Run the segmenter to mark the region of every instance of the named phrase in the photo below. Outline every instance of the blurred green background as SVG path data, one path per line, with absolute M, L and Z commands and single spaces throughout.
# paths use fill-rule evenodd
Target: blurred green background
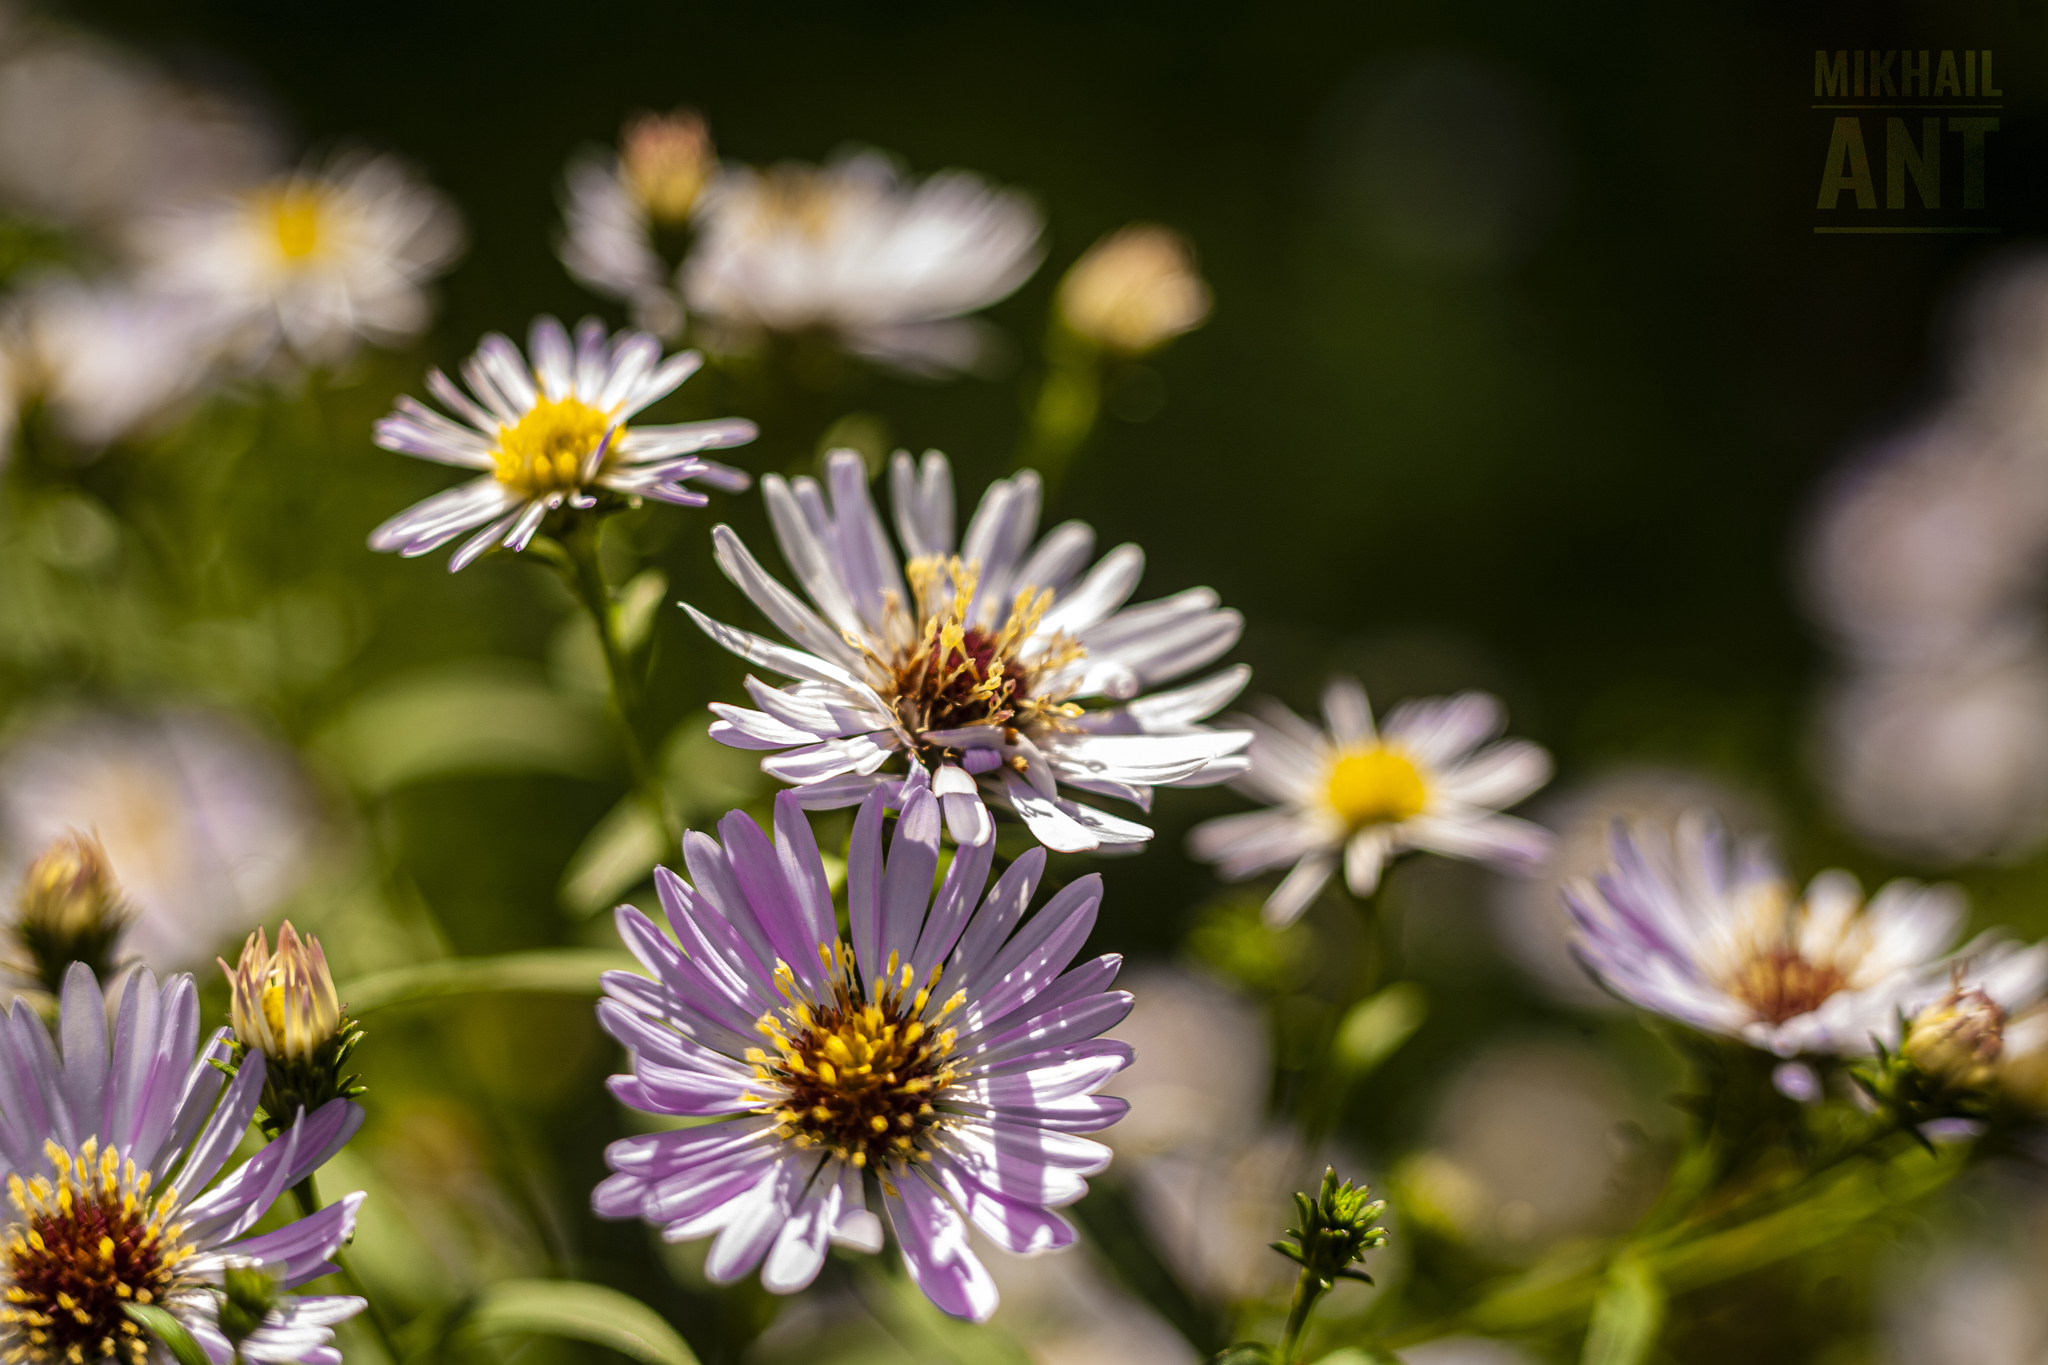
M 961 165 L 1033 194 L 1049 219 L 1047 265 L 988 315 L 1014 342 L 1006 375 L 924 384 L 846 366 L 733 456 L 748 470 L 810 471 L 827 425 L 855 414 L 893 446 L 947 451 L 965 498 L 1011 465 L 1058 273 L 1101 233 L 1142 217 L 1188 233 L 1218 300 L 1210 324 L 1114 378 L 1108 414 L 1046 511 L 1146 548 L 1145 597 L 1204 582 L 1243 612 L 1254 688 L 1308 713 L 1330 672 L 1355 671 L 1378 702 L 1476 685 L 1506 698 L 1516 731 L 1552 748 L 1563 787 L 1626 763 L 1699 772 L 1748 798 L 1780 836 L 1796 874 L 1843 863 L 1870 879 L 1913 869 L 1859 845 L 1822 812 L 1804 753 L 1824 657 L 1795 595 L 1794 545 L 1823 477 L 1847 447 L 1939 391 L 1936 342 L 1944 299 L 2048 220 L 2036 164 L 2046 138 L 2039 6 L 1372 6 L 420 4 L 369 0 L 345 6 L 140 1 L 66 6 L 61 15 L 261 101 L 309 147 L 361 144 L 401 151 L 456 200 L 472 233 L 431 333 L 409 353 L 364 352 L 341 374 L 282 396 L 228 395 L 147 453 L 71 471 L 16 466 L 23 507 L 83 490 L 147 550 L 67 568 L 17 549 L 3 695 L 19 711 L 60 699 L 224 702 L 314 754 L 347 830 L 301 899 L 348 975 L 426 955 L 607 942 L 607 925 L 565 913 L 557 892 L 573 852 L 624 792 L 587 633 L 549 569 L 499 556 L 457 576 L 364 549 L 372 525 L 448 482 L 445 471 L 372 448 L 368 425 L 431 364 L 453 366 L 489 328 L 520 336 L 533 314 L 623 316 L 570 281 L 552 253 L 561 165 L 578 146 L 609 144 L 632 110 L 700 107 L 725 158 L 762 165 L 862 142 L 898 152 L 919 173 Z M 446 1200 L 386 1252 L 380 1283 L 429 1303 L 488 1273 L 564 1273 L 615 1283 L 664 1308 L 709 1364 L 736 1359 L 774 1310 L 753 1286 L 717 1294 L 669 1268 L 646 1229 L 594 1223 L 583 1201 L 623 1120 L 600 1086 L 617 1057 L 580 1000 L 511 996 L 375 1016 L 362 1057 L 374 1114 L 363 1141 L 389 1194 Z M 1997 47 L 2008 100 L 1991 197 L 2001 236 L 1815 236 L 1811 203 L 1827 130 L 1808 106 L 1815 47 Z M 1598 1041 L 1653 1109 L 1670 1063 L 1640 1026 L 1558 1004 L 1500 953 L 1487 926 L 1488 874 L 1415 862 L 1397 880 L 1409 965 L 1432 1001 L 1423 1030 L 1350 1099 L 1343 1140 L 1382 1171 L 1417 1149 L 1459 1062 L 1500 1040 Z M 1179 846 L 1189 824 L 1243 805 L 1222 788 L 1160 794 L 1151 853 L 1099 863 L 1110 888 L 1092 950 L 1221 965 L 1263 1002 L 1280 1039 L 1319 997 L 1312 969 L 1248 961 L 1243 915 Z M 1702 1294 L 1668 1348 L 1680 1360 L 1861 1360 L 1878 1322 L 1857 1248 L 1830 1264 Z M 707 529 L 721 519 L 768 546 L 758 495 L 629 515 L 619 531 L 680 597 L 739 624 L 757 618 L 710 564 Z M 667 609 L 655 621 L 658 731 L 736 694 L 742 668 Z M 380 752 L 378 705 L 466 708 L 481 689 L 508 720 L 454 756 Z M 2048 930 L 2048 867 L 2039 860 L 1962 871 L 1988 918 Z M 716 367 L 657 410 L 664 421 L 746 409 Z M 708 791 L 761 800 L 747 762 L 702 746 L 685 757 Z M 1304 932 L 1342 941 L 1342 914 L 1325 904 Z

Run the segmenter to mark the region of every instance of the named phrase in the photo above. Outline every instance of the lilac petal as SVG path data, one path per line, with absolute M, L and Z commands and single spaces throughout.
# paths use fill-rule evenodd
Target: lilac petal
M 832 1228 L 838 1220 L 845 1191 L 833 1162 L 827 1162 L 816 1174 L 777 1236 L 762 1268 L 762 1285 L 772 1293 L 785 1294 L 799 1291 L 812 1283 L 823 1266 Z
M 900 1180 L 898 1194 L 884 1190 L 884 1204 L 912 1278 L 931 1301 L 947 1314 L 975 1322 L 985 1322 L 992 1314 L 999 1298 L 993 1281 L 968 1244 L 965 1224 L 959 1214 L 914 1169 Z
M 1042 875 L 1047 855 L 1042 847 L 1033 847 L 1021 854 L 1003 874 L 985 898 L 979 911 L 973 916 L 954 953 L 951 969 L 962 974 L 962 980 L 975 976 L 1000 948 L 1014 926 L 1021 920 Z
M 1032 1254 L 1072 1246 L 1077 1235 L 1073 1225 L 1050 1209 L 1012 1200 L 981 1185 L 969 1172 L 942 1150 L 930 1162 L 929 1173 L 967 1214 L 972 1223 L 1000 1247 L 1015 1254 Z
M 802 1161 L 792 1156 L 775 1162 L 752 1189 L 735 1201 L 731 1216 L 713 1242 L 704 1263 L 704 1276 L 714 1284 L 731 1284 L 755 1269 L 790 1216 L 795 1196 L 815 1170 L 820 1160 Z
M 357 1191 L 324 1208 L 272 1232 L 230 1243 L 222 1248 L 226 1252 L 255 1258 L 269 1266 L 283 1262 L 285 1287 L 290 1289 L 334 1270 L 331 1257 L 353 1234 L 358 1210 L 367 1196 Z
M 264 1079 L 265 1063 L 261 1052 L 249 1051 L 202 1134 L 194 1144 L 175 1181 L 182 1189 L 196 1191 L 206 1187 L 241 1140 L 259 1104 Z
M 92 969 L 82 962 L 73 962 L 67 970 L 63 984 L 60 1024 L 65 1089 L 70 1111 L 81 1125 L 95 1123 L 102 1115 L 104 1091 L 109 1065 L 104 997 Z
M 878 955 L 882 972 L 886 973 L 891 959 L 907 965 L 913 955 L 929 901 L 938 859 L 942 822 L 937 802 L 928 791 L 919 791 L 907 797 L 896 829 L 884 875 L 882 929 Z M 871 994 L 879 985 L 878 978 L 868 981 Z
M 876 790 L 862 801 L 848 846 L 847 891 L 850 933 L 858 966 L 865 981 L 878 981 L 887 959 L 882 951 L 884 861 L 881 838 L 885 794 Z

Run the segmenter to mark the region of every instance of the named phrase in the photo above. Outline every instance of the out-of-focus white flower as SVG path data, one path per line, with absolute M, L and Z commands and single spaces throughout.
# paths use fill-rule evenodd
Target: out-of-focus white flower
M 1872 1050 L 1872 1038 L 1894 1035 L 1900 1010 L 1937 992 L 1949 973 L 1947 950 L 1964 921 L 1965 907 L 1956 888 L 1894 880 L 1865 904 L 1860 886 L 1849 873 L 1835 869 L 1815 876 L 1802 899 L 1758 838 L 1731 847 L 1718 818 L 1696 810 L 1678 820 L 1675 840 L 1654 825 L 1615 833 L 1611 871 L 1566 888 L 1582 960 L 1616 993 L 1646 1009 L 1787 1057 L 1804 1053 L 1863 1054 Z
M 496 545 L 523 552 L 548 515 L 566 505 L 584 509 L 596 505 L 595 489 L 695 508 L 705 505 L 708 496 L 684 486 L 692 479 L 735 492 L 748 484 L 744 472 L 700 459 L 697 452 L 751 442 L 757 429 L 743 418 L 627 427 L 626 421 L 673 391 L 700 368 L 702 357 L 693 351 L 662 358 L 660 342 L 646 333 L 623 331 L 610 338 L 595 318 L 580 322 L 574 341 L 556 318 L 542 315 L 530 327 L 528 356 L 500 333 L 487 334 L 461 371 L 474 396 L 465 393 L 437 369 L 428 373 L 428 390 L 468 424 L 460 423 L 405 395 L 374 430 L 381 447 L 436 462 L 490 473 L 418 503 L 383 523 L 368 537 L 371 549 L 417 557 L 471 531 L 477 532 L 450 557 L 450 572 L 459 571 Z
M 452 261 L 464 242 L 459 219 L 448 200 L 393 156 L 350 153 L 240 192 L 188 206 L 157 217 L 136 230 L 146 286 L 198 305 L 210 322 L 232 335 L 241 354 L 258 363 L 283 346 L 304 362 L 333 363 L 346 357 L 362 339 L 384 345 L 407 340 L 428 326 L 431 308 L 423 285 Z
M 2034 845 L 2048 832 L 2048 652 L 2010 640 L 1986 639 L 1981 646 L 1923 667 L 1861 671 L 1834 685 L 1821 724 L 1821 772 L 1831 799 L 1855 829 L 1879 845 L 1944 863 L 2014 854 Z
M 1061 318 L 1073 332 L 1105 349 L 1127 355 L 1144 354 L 1201 325 L 1210 313 L 1213 295 L 1196 270 L 1192 248 L 1181 234 L 1157 224 L 1133 223 L 1096 241 L 1070 268 L 1060 283 L 1057 298 Z
M 178 83 L 105 44 L 73 35 L 26 31 L 0 61 L 0 203 L 18 212 L 118 239 L 137 215 L 199 195 L 225 191 L 255 179 L 275 163 L 274 137 L 251 113 L 213 94 Z
M 89 451 L 142 430 L 193 396 L 207 378 L 215 335 L 192 303 L 141 292 L 118 280 L 85 281 L 55 275 L 32 283 L 8 303 L 5 365 L 10 402 L 18 405 L 40 398 L 66 438 Z M 12 422 L 0 431 L 0 443 L 12 438 Z
M 1644 767 L 1620 769 L 1544 795 L 1530 808 L 1531 819 L 1556 833 L 1556 845 L 1540 869 L 1526 875 L 1495 878 L 1489 906 L 1495 930 L 1510 953 L 1555 997 L 1580 1008 L 1619 1009 L 1626 1007 L 1590 977 L 1570 948 L 1573 926 L 1561 894 L 1567 883 L 1597 875 L 1609 865 L 1614 823 L 1669 825 L 1690 808 L 1703 807 L 1717 811 L 1741 835 L 1761 830 L 1764 822 L 1752 801 L 1707 776 L 1682 770 Z
M 1006 297 L 1027 279 L 1041 259 L 1039 213 L 1025 197 L 963 171 L 944 171 L 921 182 L 909 182 L 890 157 L 859 151 L 818 167 L 786 163 L 765 171 L 730 167 L 707 192 L 698 211 L 699 241 L 682 268 L 683 293 L 691 313 L 711 323 L 722 348 L 745 348 L 757 332 L 827 331 L 852 352 L 914 372 L 935 374 L 972 368 L 983 356 L 984 342 L 965 315 Z
M 1395 1196 L 1410 1217 L 1434 1223 L 1457 1236 L 1506 1251 L 1534 1250 L 1562 1236 L 1624 1226 L 1633 1211 L 1622 1181 L 1625 1152 L 1614 1142 L 1618 1124 L 1639 1117 L 1626 1089 L 1599 1055 L 1587 1049 L 1547 1043 L 1510 1045 L 1478 1057 L 1452 1081 L 1437 1109 L 1432 1146 L 1406 1159 L 1395 1174 Z
M 0 831 L 10 863 L 17 869 L 51 840 L 74 828 L 97 835 L 116 876 L 139 914 L 125 942 L 155 969 L 167 971 L 203 963 L 289 895 L 302 879 L 316 828 L 309 791 L 291 756 L 230 718 L 212 713 L 181 711 L 145 716 L 92 713 L 39 725 L 14 739 L 0 757 Z
M 1279 803 L 1276 808 L 1210 820 L 1193 830 L 1189 845 L 1197 858 L 1218 863 L 1223 877 L 1238 880 L 1281 865 L 1293 868 L 1265 904 L 1267 922 L 1280 926 L 1298 919 L 1343 859 L 1348 886 L 1359 897 L 1374 893 L 1387 860 L 1414 847 L 1519 868 L 1539 863 L 1548 851 L 1551 835 L 1537 825 L 1497 813 L 1540 787 L 1552 773 L 1548 752 L 1523 740 L 1488 744 L 1505 726 L 1499 701 L 1480 692 L 1402 703 L 1376 729 L 1365 693 L 1354 679 L 1337 679 L 1325 689 L 1322 708 L 1328 731 L 1318 730 L 1275 702 L 1241 721 L 1252 730 L 1251 770 L 1234 784 L 1253 797 Z
M 708 128 L 701 115 L 686 109 L 664 115 L 640 114 L 627 122 L 618 155 L 584 154 L 569 164 L 563 195 L 564 233 L 558 252 L 570 273 L 593 291 L 629 304 L 635 324 L 665 338 L 679 334 L 684 318 L 680 300 L 670 280 L 670 268 L 651 240 L 654 227 L 677 227 L 687 222 L 719 166 Z
M 917 465 L 899 451 L 890 470 L 900 558 L 869 498 L 866 467 L 858 452 L 839 450 L 826 462 L 832 502 L 812 479 L 763 478 L 773 528 L 809 604 L 767 574 L 728 526 L 713 530 L 719 566 L 797 648 L 717 623 L 684 603 L 697 623 L 725 648 L 794 682 L 779 691 L 748 677 L 747 691 L 759 710 L 715 702 L 712 736 L 735 747 L 772 751 L 762 770 L 797 787 L 808 809 L 854 805 L 876 786 L 901 784 L 906 769 L 940 794 L 954 839 L 964 845 L 993 836 L 988 807 L 1010 808 L 1044 846 L 1063 852 L 1145 843 L 1153 830 L 1062 796 L 1060 786 L 1149 806 L 1156 786 L 1208 785 L 1243 771 L 1246 731 L 1214 731 L 1201 723 L 1241 691 L 1249 672 L 1240 666 L 1167 692 L 1139 693 L 1210 663 L 1238 638 L 1243 620 L 1203 587 L 1130 608 L 1124 605 L 1142 576 L 1143 554 L 1134 544 L 1119 547 L 1088 568 L 1095 533 L 1073 521 L 1037 537 L 1041 485 L 1034 470 L 991 484 L 957 546 L 951 466 L 935 451 Z M 1082 699 L 1117 703 L 1083 711 Z

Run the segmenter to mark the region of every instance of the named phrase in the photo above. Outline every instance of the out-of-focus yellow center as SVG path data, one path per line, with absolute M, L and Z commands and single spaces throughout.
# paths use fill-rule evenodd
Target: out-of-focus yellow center
M 584 465 L 612 427 L 608 415 L 572 397 L 556 401 L 543 398 L 514 426 L 499 428 L 497 448 L 493 451 L 498 481 L 530 497 L 574 490 L 584 482 Z
M 1354 830 L 1375 824 L 1400 822 L 1419 814 L 1428 801 L 1428 790 L 1415 764 L 1407 758 L 1383 747 L 1349 751 L 1332 764 L 1327 782 L 1327 800 L 1334 811 Z
M 278 250 L 287 260 L 300 261 L 312 255 L 321 247 L 323 206 L 317 194 L 301 189 L 281 191 L 270 198 L 269 215 Z

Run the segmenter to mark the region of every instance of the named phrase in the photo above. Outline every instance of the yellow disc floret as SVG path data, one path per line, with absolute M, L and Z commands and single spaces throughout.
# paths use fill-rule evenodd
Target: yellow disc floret
M 613 426 L 608 415 L 572 396 L 558 401 L 543 397 L 513 426 L 499 426 L 497 445 L 493 451 L 498 481 L 529 497 L 576 490 L 598 471 L 589 464 Z
M 89 1137 L 74 1154 L 51 1142 L 44 1147 L 56 1177 L 9 1175 L 8 1190 L 16 1218 L 5 1239 L 6 1302 L 0 1316 L 7 1337 L 3 1358 L 10 1363 L 113 1361 L 139 1365 L 149 1354 L 149 1339 L 124 1315 L 123 1304 L 157 1304 L 178 1284 L 178 1267 L 194 1250 L 181 1239 L 185 1225 L 167 1222 L 178 1206 L 178 1193 L 168 1186 L 151 1197 L 151 1175 Z
M 324 206 L 322 195 L 301 186 L 265 194 L 263 204 L 278 252 L 288 262 L 303 261 L 321 250 L 327 234 L 323 229 Z
M 856 977 L 851 951 L 841 942 L 818 949 L 832 982 L 831 998 L 815 1002 L 803 997 L 788 966 L 778 963 L 774 978 L 790 1004 L 785 1010 L 764 1016 L 756 1026 L 773 1044 L 774 1052 L 754 1048 L 747 1056 L 763 1089 L 782 1092 L 773 1099 L 763 1095 L 763 1110 L 779 1119 L 778 1135 L 803 1147 L 820 1146 L 859 1168 L 929 1159 L 920 1137 L 938 1119 L 932 1100 L 956 1079 L 950 1056 L 957 1034 L 942 1024 L 965 1000 L 961 991 L 927 1014 L 940 973 L 935 968 L 922 988 L 914 989 L 913 971 L 892 959 L 872 998 Z
M 1408 757 L 1381 746 L 1345 752 L 1331 765 L 1325 790 L 1330 807 L 1353 831 L 1377 824 L 1402 822 L 1420 813 L 1428 802 L 1428 789 L 1416 765 Z

